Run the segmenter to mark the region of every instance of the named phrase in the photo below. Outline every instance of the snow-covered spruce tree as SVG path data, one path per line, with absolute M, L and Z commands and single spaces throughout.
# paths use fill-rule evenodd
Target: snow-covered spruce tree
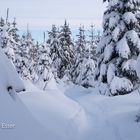
M 98 32 L 95 30 L 95 26 L 93 25 L 91 25 L 89 31 L 88 29 L 89 33 L 89 36 L 88 34 L 89 39 L 88 44 L 90 46 L 91 50 L 91 56 L 92 54 L 91 58 L 96 61 L 96 49 L 100 39 L 100 32 Z
M 32 59 L 33 65 L 32 63 L 32 68 L 34 71 L 35 76 L 33 81 L 36 82 L 38 78 L 37 73 L 38 69 L 37 71 L 38 67 L 38 65 L 39 61 L 38 63 L 40 55 L 39 48 L 40 50 L 40 45 L 38 41 L 33 45 L 33 46 L 30 51 L 31 51 L 30 56 Z
M 26 36 L 24 33 L 21 38 L 20 44 L 21 44 L 19 47 L 16 59 L 15 64 L 17 71 L 21 76 L 23 79 L 31 79 L 29 69 L 28 70 L 29 66 L 28 68 L 29 64 L 29 48 L 27 47 Z
M 35 61 L 37 54 L 36 55 L 37 51 L 36 53 L 37 48 L 35 47 L 37 47 L 34 42 L 34 38 L 33 40 L 32 35 L 28 29 L 27 27 L 27 33 L 25 37 L 26 48 L 25 46 L 26 49 L 27 47 L 28 53 L 28 59 L 29 57 L 28 62 L 27 64 L 30 77 L 30 78 L 34 83 L 36 81 L 38 77 L 36 71 L 35 70 L 35 66 L 34 68 L 35 64 Z
M 73 50 L 73 45 L 74 47 L 71 37 L 71 31 L 69 27 L 69 26 L 65 20 L 64 26 L 61 26 L 60 32 L 58 37 L 59 41 L 59 45 L 58 50 L 59 48 L 58 52 L 59 51 L 60 62 L 57 72 L 58 77 L 61 79 L 65 76 L 63 75 L 68 75 L 69 73 L 69 69 L 70 69 L 69 67 L 73 60 L 73 55 L 74 57 Z
M 54 79 L 53 73 L 52 75 L 51 65 L 52 61 L 49 55 L 50 53 L 50 49 L 47 43 L 45 41 L 43 44 L 39 46 L 38 55 L 38 64 L 37 69 L 38 79 L 37 83 L 43 82 L 43 84 L 44 82 L 46 86 L 53 77 Z M 42 88 L 45 89 L 45 87 Z
M 20 37 L 18 33 L 17 23 L 16 22 L 16 18 L 14 18 L 14 21 L 12 23 L 12 29 L 10 31 L 11 35 L 12 35 L 15 42 L 19 43 L 20 41 Z
M 85 30 L 82 28 L 85 28 L 80 26 L 79 29 L 79 34 L 77 36 L 78 39 L 77 39 L 75 47 L 77 49 L 74 51 L 75 55 L 74 60 L 72 64 L 72 67 L 70 73 L 72 81 L 77 84 L 80 84 L 79 82 L 77 83 L 76 80 L 80 73 L 81 69 L 82 68 L 78 68 L 79 64 L 80 66 L 82 62 L 82 60 L 85 56 L 85 50 L 86 46 L 85 33 L 84 34 Z
M 18 72 L 21 76 L 24 79 L 28 79 L 33 81 L 35 80 L 37 75 L 36 74 L 34 67 L 34 47 L 35 47 L 33 39 L 31 33 L 30 34 L 29 30 L 27 30 L 27 33 L 23 34 L 21 39 L 20 44 L 21 44 L 18 50 L 18 51 L 15 64 Z
M 76 54 L 74 60 L 73 66 L 72 66 L 70 74 L 71 76 L 72 81 L 76 84 L 80 85 L 86 88 L 91 87 L 95 86 L 94 85 L 94 77 L 95 65 L 94 61 L 91 57 L 91 50 L 90 46 L 87 45 L 85 37 L 85 32 L 84 27 L 80 27 L 79 30 L 79 35 L 77 35 L 78 39 L 76 43 L 76 52 L 75 52 Z
M 15 49 L 17 44 L 17 43 L 14 39 L 14 37 L 12 33 L 13 27 L 10 22 L 9 23 L 7 18 L 7 22 L 5 21 L 1 18 L 0 27 L 0 46 L 4 51 L 5 53 L 11 61 L 12 62 L 14 63 L 15 59 L 14 47 Z
M 13 63 L 14 63 L 15 67 L 16 65 L 16 64 L 18 57 L 20 49 L 19 51 L 19 49 L 21 44 L 20 43 L 20 37 L 18 33 L 17 22 L 16 24 L 16 20 L 14 17 L 14 21 L 11 23 L 12 27 L 10 31 L 11 37 L 12 35 L 13 46 L 13 50 L 15 55 L 15 59 Z
M 138 78 L 135 69 L 136 60 L 140 50 L 140 42 L 138 34 L 139 28 L 140 30 L 140 25 L 138 21 L 137 15 L 139 11 L 140 5 L 140 1 L 138 0 L 108 0 L 108 8 L 105 12 L 104 14 L 103 27 L 103 34 L 100 42 L 98 46 L 97 51 L 99 57 L 98 62 L 98 69 L 96 72 L 96 78 L 102 83 L 103 83 L 108 86 L 109 89 L 112 95 L 121 95 L 129 93 L 135 89 L 138 81 Z
M 51 31 L 48 32 L 48 34 L 49 38 L 47 42 L 49 46 L 50 50 L 50 52 L 49 56 L 51 57 L 52 63 L 51 65 L 52 71 L 56 80 L 57 80 L 58 76 L 57 75 L 61 60 L 61 58 L 59 52 L 59 41 L 58 37 L 59 33 L 58 28 L 54 25 L 52 25 L 52 27 Z

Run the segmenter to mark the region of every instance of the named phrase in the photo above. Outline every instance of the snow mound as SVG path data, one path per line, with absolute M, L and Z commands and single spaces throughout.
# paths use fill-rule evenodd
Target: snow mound
M 58 139 L 63 140 L 76 140 L 76 136 L 83 132 L 86 128 L 88 124 L 88 122 L 86 114 L 83 108 L 76 102 L 69 98 L 65 96 L 63 92 L 61 92 L 58 88 L 56 89 L 48 89 L 44 92 L 38 89 L 28 82 L 27 87 L 26 87 L 28 92 L 24 93 L 25 94 L 20 94 L 20 99 L 21 99 L 32 114 L 46 129 L 46 132 L 50 133 L 47 130 L 49 130 L 55 137 L 56 138 L 51 140 L 55 140 Z M 46 139 L 50 139 L 50 137 L 46 135 Z
M 41 138 L 43 140 L 45 140 L 46 135 L 47 135 L 51 138 L 53 138 L 53 136 L 50 132 L 46 132 L 44 127 L 32 116 L 26 107 L 25 107 L 16 94 L 14 96 L 14 101 L 8 93 L 3 90 L 0 94 L 0 113 L 1 111 L 0 120 L 0 133 L 1 139 L 6 140 L 19 140 L 17 139 L 24 140 L 37 140 Z M 5 124 L 9 124 L 14 125 L 14 127 L 10 129 L 3 128 L 2 126 L 3 122 Z
M 0 113 L 1 111 L 0 120 L 0 135 L 1 139 L 6 140 L 18 140 L 18 139 L 22 140 L 26 140 L 30 139 L 37 140 L 41 137 L 43 136 L 42 140 L 44 139 L 45 140 L 45 137 L 46 133 L 44 127 L 39 124 L 29 112 L 17 96 L 16 91 L 21 91 L 25 88 L 23 83 L 16 72 L 12 64 L 5 55 L 0 48 L 0 67 L 1 65 L 0 74 Z M 49 132 L 48 135 L 50 134 Z
M 24 84 L 23 83 L 19 77 L 13 65 L 4 53 L 2 49 L 0 49 L 0 67 L 1 65 L 0 74 L 0 86 L 1 92 L 3 89 L 6 93 L 7 92 L 7 88 L 10 87 L 16 91 L 17 92 L 21 92 L 19 91 L 25 90 Z

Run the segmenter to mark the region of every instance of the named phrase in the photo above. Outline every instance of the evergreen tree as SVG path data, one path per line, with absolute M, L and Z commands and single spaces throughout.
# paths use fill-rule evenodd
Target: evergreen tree
M 85 33 L 84 27 L 85 26 L 79 28 L 79 35 L 77 35 L 78 39 L 76 42 L 77 53 L 78 57 L 82 57 L 80 58 L 85 57 L 85 51 L 87 43 Z
M 12 23 L 12 29 L 10 30 L 11 34 L 12 35 L 15 42 L 19 43 L 20 41 L 20 37 L 18 33 L 17 23 L 16 22 L 16 18 L 14 18 L 14 21 Z
M 71 32 L 69 26 L 65 20 L 64 26 L 61 27 L 58 39 L 59 39 L 59 45 L 58 50 L 59 48 L 58 52 L 59 51 L 60 62 L 57 72 L 58 77 L 61 79 L 65 76 L 63 75 L 67 75 L 69 72 L 69 67 L 73 60 L 73 55 L 74 57 L 73 50 L 73 43 L 71 37 Z
M 38 65 L 39 61 L 38 63 L 40 55 L 39 48 L 40 50 L 40 45 L 38 41 L 37 41 L 35 45 L 32 47 L 31 51 L 32 51 L 31 55 L 33 63 L 32 67 L 33 67 L 35 73 L 37 74 L 38 73 L 38 69 L 37 71 L 38 67 Z M 38 78 L 38 75 L 35 79 L 34 77 L 34 81 L 35 83 Z
M 34 41 L 31 34 L 27 28 L 27 32 L 24 34 L 22 36 L 20 43 L 20 47 L 19 47 L 17 55 L 15 64 L 18 72 L 19 73 L 21 74 L 22 78 L 32 80 L 30 81 L 35 81 L 36 77 L 36 73 L 34 67 L 34 62 L 35 64 L 34 57 L 34 47 L 35 49 Z
M 51 68 L 51 64 L 52 62 L 49 55 L 50 54 L 50 50 L 48 45 L 45 41 L 43 44 L 39 46 L 38 61 L 37 71 L 38 77 L 38 81 L 37 81 L 38 83 L 43 82 L 44 84 L 42 85 L 44 85 L 43 89 L 45 89 L 46 86 L 53 77 L 52 71 Z
M 17 44 L 15 40 L 14 41 L 14 36 L 13 36 L 11 31 L 13 28 L 8 20 L 8 16 L 5 23 L 4 21 L 1 17 L 1 20 L 0 25 L 1 23 L 0 30 L 0 46 L 4 51 L 5 53 L 11 61 L 12 62 L 14 63 L 15 59 L 15 56 L 14 49 Z
M 100 42 L 98 46 L 97 51 L 99 57 L 98 62 L 98 69 L 96 73 L 96 78 L 102 83 L 106 84 L 108 87 L 112 95 L 125 94 L 129 93 L 136 88 L 137 83 L 138 79 L 135 68 L 136 60 L 140 50 L 140 43 L 138 33 L 139 28 L 140 30 L 140 24 L 139 24 L 137 15 L 139 12 L 140 5 L 140 1 L 138 0 L 115 0 L 117 1 L 112 0 L 108 0 L 108 8 L 105 12 L 104 14 L 103 29 L 103 34 Z
M 53 73 L 56 80 L 57 80 L 58 76 L 58 70 L 60 65 L 61 59 L 60 55 L 59 52 L 60 54 L 59 49 L 59 41 L 58 37 L 59 33 L 57 27 L 54 25 L 52 25 L 52 27 L 51 31 L 48 32 L 48 34 L 49 38 L 47 42 L 49 46 L 50 50 L 50 54 L 49 54 L 51 58 L 52 62 L 51 66 L 52 70 Z
M 78 39 L 76 43 L 76 55 L 74 61 L 73 67 L 72 68 L 71 75 L 72 81 L 76 84 L 86 87 L 86 88 L 94 86 L 94 75 L 95 67 L 95 63 L 93 59 L 91 59 L 91 50 L 90 46 L 87 45 L 85 36 L 85 32 L 84 27 L 80 27 L 79 30 L 79 35 L 77 35 Z
M 23 79 L 30 79 L 31 81 L 31 76 L 29 70 L 29 58 L 30 60 L 29 55 L 29 49 L 27 45 L 27 41 L 26 43 L 27 39 L 26 41 L 27 37 L 26 39 L 26 34 L 23 34 L 21 38 L 21 42 L 20 40 L 21 45 L 20 46 L 17 54 L 17 58 L 15 64 L 18 72 L 21 76 Z
M 89 36 L 88 36 L 90 40 L 88 41 L 88 45 L 89 45 L 91 49 L 92 59 L 96 61 L 96 50 L 98 42 L 98 37 L 95 32 L 95 28 L 93 24 L 92 26 L 91 24 L 89 32 Z

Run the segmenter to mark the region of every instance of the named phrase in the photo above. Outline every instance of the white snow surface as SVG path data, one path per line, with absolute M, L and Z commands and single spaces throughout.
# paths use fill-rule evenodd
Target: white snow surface
M 140 128 L 140 124 L 135 121 L 138 110 L 140 103 L 140 94 L 136 91 L 128 95 L 113 97 L 104 96 L 97 93 L 100 92 L 97 86 L 94 88 L 90 88 L 86 89 L 82 87 L 71 84 L 59 83 L 51 83 L 51 88 L 48 86 L 45 91 L 40 90 L 28 81 L 24 81 L 26 91 L 21 93 L 15 94 L 17 93 L 13 92 L 11 97 L 6 88 L 8 81 L 14 81 L 13 87 L 18 90 L 23 88 L 23 84 L 14 70 L 12 66 L 6 58 L 2 52 L 3 57 L 0 56 L 0 63 L 5 69 L 1 69 L 0 74 L 1 79 L 0 86 L 0 113 L 0 139 L 5 140 L 94 140 L 140 140 L 140 134 L 139 132 Z M 15 127 L 11 129 L 2 129 L 1 125 L 2 123 L 15 124 Z M 7 79 L 11 76 L 12 75 L 12 79 Z M 8 71 L 7 71 L 7 66 L 9 67 Z M 1 58 L 5 58 L 4 60 Z M 7 63 L 8 65 L 4 65 Z M 12 70 L 12 74 L 10 74 Z
M 23 82 L 21 80 L 16 72 L 16 71 L 13 65 L 9 60 L 2 49 L 0 49 L 0 68 L 1 66 L 0 71 L 0 89 L 5 91 L 6 89 L 7 91 L 8 86 L 11 86 L 14 90 L 18 92 L 23 90 L 24 89 L 25 89 Z
M 101 95 L 97 94 L 98 92 L 98 88 L 92 88 L 86 89 L 82 87 L 70 84 L 71 85 L 66 85 L 61 83 L 61 85 L 57 85 L 59 89 L 53 88 L 55 89 L 49 89 L 43 92 L 32 85 L 31 83 L 27 82 L 26 87 L 28 92 L 20 94 L 20 98 L 32 114 L 40 124 L 44 126 L 47 132 L 52 132 L 49 134 L 53 134 L 54 138 L 50 138 L 50 135 L 46 135 L 45 139 L 58 140 L 100 140 L 104 140 L 108 139 L 113 140 L 139 140 L 140 136 L 139 130 L 140 128 L 140 124 L 134 121 L 138 110 L 140 103 L 139 93 L 136 91 L 131 94 L 123 96 L 111 97 Z
M 0 139 L 3 140 L 33 140 L 39 140 L 41 136 L 42 137 L 45 137 L 41 140 L 45 140 L 45 138 L 46 133 L 50 134 L 50 133 L 43 131 L 45 130 L 36 120 L 31 114 L 28 110 L 20 100 L 16 92 L 17 91 L 21 91 L 25 88 L 23 83 L 16 72 L 12 64 L 5 55 L 3 51 L 0 48 L 0 67 L 1 65 L 0 72 L 0 118 Z M 8 125 L 12 125 L 13 126 L 9 128 Z M 8 87 L 12 88 L 11 89 L 10 88 L 8 92 Z M 41 130 L 42 132 L 39 131 Z

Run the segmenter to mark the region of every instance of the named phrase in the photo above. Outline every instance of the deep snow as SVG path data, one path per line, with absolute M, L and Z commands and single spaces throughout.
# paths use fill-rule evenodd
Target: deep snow
M 0 49 L 0 64 L 2 68 L 0 71 L 0 78 L 1 76 L 0 86 L 0 139 L 5 140 L 94 140 L 140 140 L 140 134 L 139 132 L 140 128 L 140 123 L 136 122 L 136 116 L 138 112 L 140 104 L 140 96 L 138 90 L 128 95 L 112 97 L 100 95 L 98 89 L 98 84 L 95 84 L 95 88 L 86 89 L 82 87 L 74 85 L 69 82 L 59 82 L 59 84 L 52 81 L 46 87 L 46 91 L 42 91 L 40 86 L 40 89 L 36 87 L 28 81 L 22 81 L 18 76 L 12 64 L 6 57 L 4 53 Z M 11 124 L 16 125 L 11 129 L 2 129 L 2 123 Z M 10 91 L 7 89 L 10 85 L 13 89 Z M 23 91 L 17 94 L 15 91 Z M 26 89 L 26 92 L 21 90 Z
M 50 138 L 50 135 L 46 135 L 46 139 L 57 140 L 59 139 L 62 140 L 105 140 L 109 139 L 110 140 L 140 140 L 140 135 L 139 131 L 140 127 L 140 124 L 135 121 L 139 106 L 140 106 L 140 96 L 138 90 L 128 95 L 112 97 L 105 96 L 97 94 L 97 89 L 85 89 L 81 87 L 73 85 L 57 85 L 58 89 L 54 88 L 55 89 L 49 89 L 45 92 L 38 89 L 29 83 L 27 83 L 26 86 L 28 92 L 20 94 L 20 98 L 32 114 L 38 121 L 42 125 L 45 127 L 45 131 L 48 132 L 48 129 L 54 137 L 53 139 Z
M 48 134 L 48 137 L 51 132 L 47 131 L 47 133 L 44 128 L 31 114 L 18 97 L 17 92 L 19 92 L 25 89 L 23 82 L 22 82 L 12 64 L 5 55 L 3 51 L 0 48 L 0 67 L 1 65 L 0 74 L 0 139 L 3 140 L 39 140 L 41 136 L 42 138 L 42 140 L 45 139 L 46 134 Z M 12 125 L 14 127 L 7 127 L 8 125 Z

